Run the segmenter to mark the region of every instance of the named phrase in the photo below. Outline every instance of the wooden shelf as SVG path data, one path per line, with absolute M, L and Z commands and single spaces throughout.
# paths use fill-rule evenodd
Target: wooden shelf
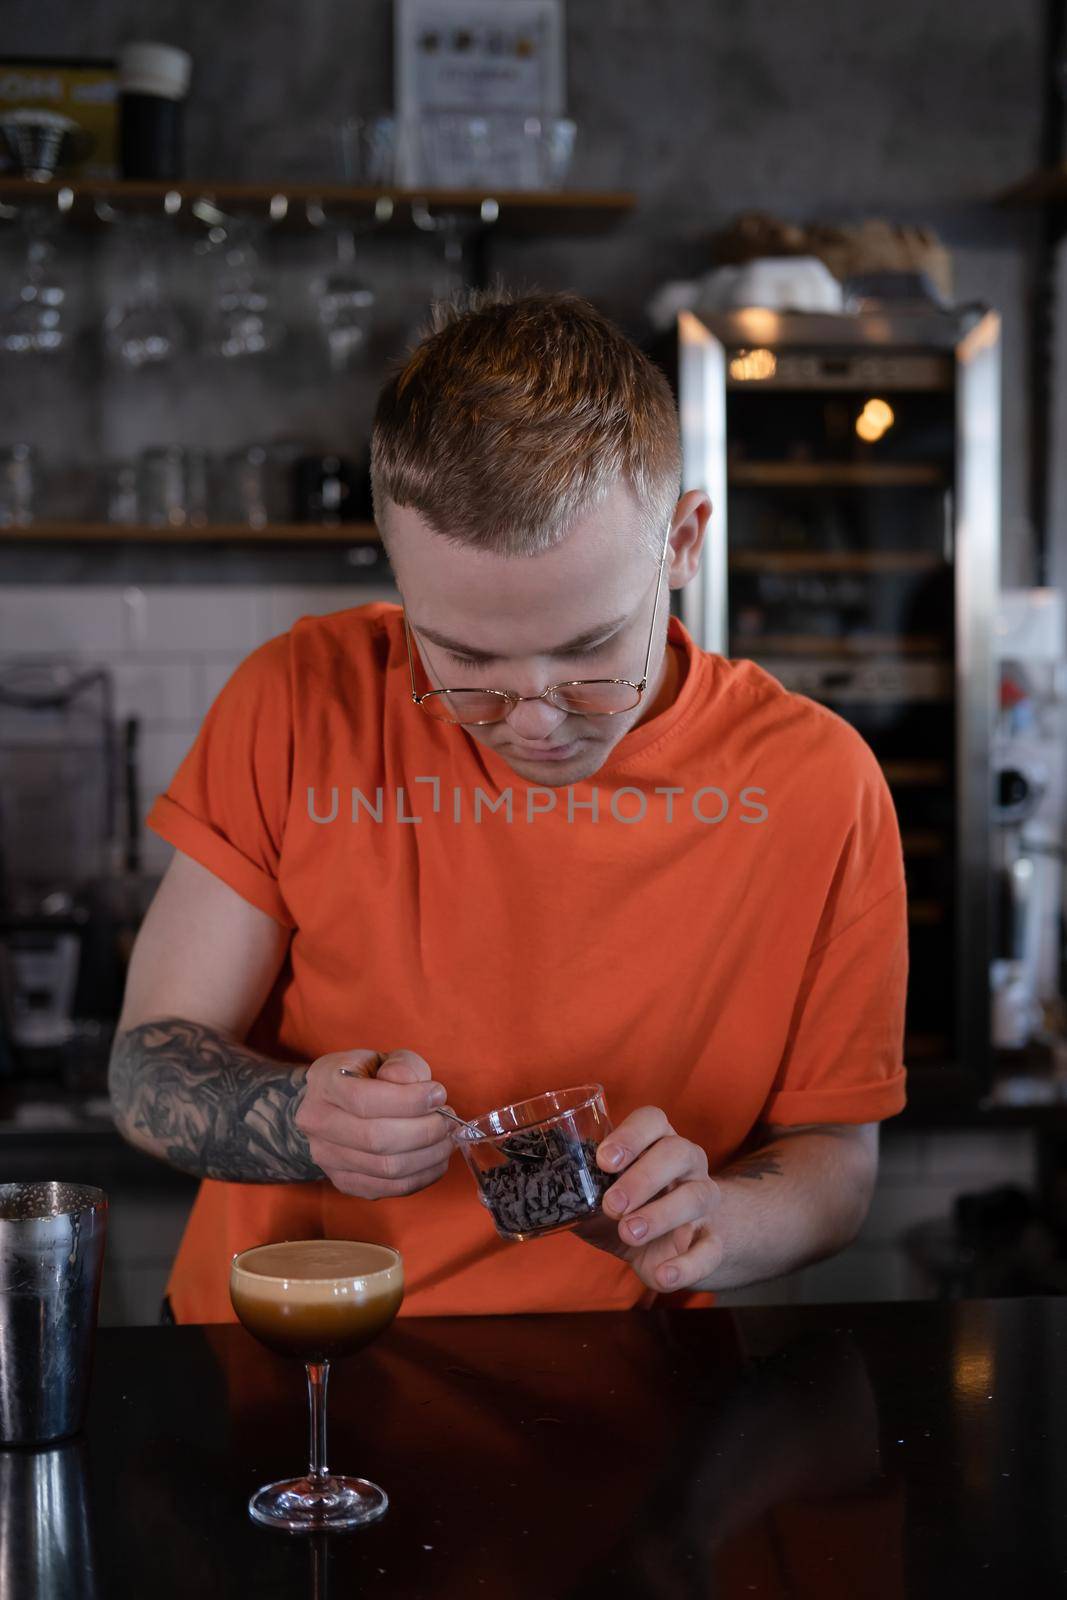
M 947 783 L 949 776 L 948 763 L 939 760 L 899 759 L 887 759 L 879 763 L 887 783 L 900 785 L 935 786 Z
M 1051 167 L 1035 170 L 997 196 L 997 204 L 1008 207 L 1037 206 L 1067 206 L 1067 160 Z
M 948 1057 L 950 1041 L 946 1035 L 936 1034 L 924 1034 L 906 1033 L 904 1039 L 903 1054 L 906 1062 L 914 1058 L 927 1059 Z
M 853 552 L 843 551 L 781 551 L 735 550 L 729 553 L 729 565 L 732 570 L 751 571 L 806 571 L 904 573 L 927 572 L 944 569 L 946 562 L 939 556 L 926 552 L 904 551 Z
M 105 523 L 71 522 L 52 522 L 0 529 L 0 541 L 41 542 L 77 541 L 198 543 L 209 542 L 248 543 L 381 543 L 375 523 L 357 522 L 336 525 L 304 524 L 268 524 L 258 528 L 244 524 L 210 524 L 187 526 L 128 525 Z
M 172 222 L 196 221 L 196 202 L 207 202 L 222 212 L 258 215 L 287 231 L 311 231 L 325 219 L 368 222 L 389 233 L 416 229 L 415 212 L 420 205 L 434 213 L 458 213 L 472 223 L 511 234 L 598 234 L 608 231 L 633 210 L 637 198 L 630 192 L 370 189 L 333 184 L 248 184 L 206 179 L 165 182 L 33 182 L 21 179 L 0 179 L 0 204 L 13 205 L 30 201 L 54 203 L 76 224 L 104 225 L 109 207 L 116 211 L 166 214 Z
M 772 486 L 793 487 L 909 487 L 948 486 L 947 472 L 935 464 L 917 463 L 888 463 L 790 462 L 727 463 L 727 488 Z
M 902 852 L 912 858 L 941 856 L 946 853 L 947 843 L 942 834 L 932 830 L 904 830 L 901 835 Z
M 731 650 L 747 655 L 757 650 L 760 655 L 787 654 L 849 658 L 883 654 L 893 656 L 931 655 L 946 661 L 951 660 L 944 638 L 936 636 L 885 634 L 856 635 L 843 637 L 820 634 L 782 634 L 762 633 L 748 637 L 732 634 L 730 642 Z

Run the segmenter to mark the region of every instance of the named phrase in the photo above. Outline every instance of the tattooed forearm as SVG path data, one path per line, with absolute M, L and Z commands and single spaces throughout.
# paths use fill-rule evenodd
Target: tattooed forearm
M 306 1087 L 305 1069 L 270 1060 L 214 1029 L 183 1018 L 154 1019 L 117 1035 L 109 1064 L 109 1089 L 118 1127 L 129 1141 L 184 1171 L 201 1177 L 258 1183 L 311 1181 L 323 1178 L 294 1119 Z
M 768 1146 L 736 1160 L 716 1176 L 744 1179 L 761 1180 L 767 1175 L 781 1176 L 783 1172 L 778 1150 L 773 1146 Z

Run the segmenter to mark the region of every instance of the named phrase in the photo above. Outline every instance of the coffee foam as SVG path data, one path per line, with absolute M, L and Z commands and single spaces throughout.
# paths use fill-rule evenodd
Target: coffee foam
M 352 1293 L 362 1301 L 391 1296 L 403 1283 L 402 1263 L 395 1252 L 369 1243 L 344 1240 L 283 1241 L 255 1248 L 234 1265 L 234 1280 L 237 1291 L 261 1301 L 290 1302 L 296 1297 L 304 1305 L 334 1302 Z M 296 1296 L 290 1285 L 299 1284 Z

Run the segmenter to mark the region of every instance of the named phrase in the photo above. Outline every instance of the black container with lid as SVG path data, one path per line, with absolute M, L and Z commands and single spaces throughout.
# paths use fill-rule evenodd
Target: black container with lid
M 191 56 L 177 47 L 151 42 L 137 42 L 126 45 L 120 55 L 120 159 L 123 179 L 157 180 L 180 179 L 184 174 L 184 102 L 191 76 Z

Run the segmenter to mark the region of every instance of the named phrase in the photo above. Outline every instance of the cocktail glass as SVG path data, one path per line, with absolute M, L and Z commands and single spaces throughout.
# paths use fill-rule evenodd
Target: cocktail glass
M 389 1506 L 386 1492 L 368 1480 L 331 1474 L 326 1463 L 326 1392 L 331 1362 L 364 1348 L 393 1321 L 403 1298 L 403 1264 L 399 1253 L 387 1246 L 337 1239 L 292 1241 L 256 1246 L 233 1256 L 229 1293 L 239 1320 L 249 1332 L 273 1352 L 304 1361 L 306 1367 L 309 1405 L 309 1465 L 307 1475 L 262 1486 L 249 1500 L 249 1514 L 261 1524 L 295 1533 L 352 1529 L 381 1517 Z

